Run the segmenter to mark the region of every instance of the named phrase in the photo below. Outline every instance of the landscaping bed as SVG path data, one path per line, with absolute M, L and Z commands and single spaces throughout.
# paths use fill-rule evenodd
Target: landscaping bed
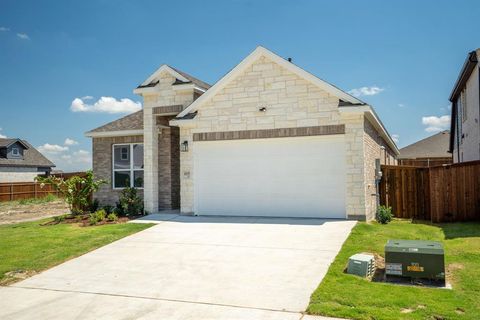
M 131 223 L 105 224 L 87 228 L 82 227 L 77 223 L 64 223 L 45 226 L 40 225 L 50 220 L 4 225 L 0 225 L 0 285 L 6 285 L 23 279 L 36 273 L 93 250 L 124 237 L 152 226 L 152 224 L 137 224 Z
M 428 223 L 413 223 L 408 220 L 395 220 L 385 226 L 377 223 L 357 223 L 322 282 L 312 296 L 307 312 L 313 314 L 354 319 L 430 319 L 435 320 L 458 319 L 479 319 L 480 311 L 480 300 L 479 298 L 480 286 L 480 223 L 457 223 L 433 225 Z M 344 273 L 348 258 L 355 253 L 368 252 L 383 257 L 385 244 L 389 239 L 433 240 L 443 242 L 445 249 L 447 280 L 452 286 L 451 290 L 445 289 L 377 282 Z

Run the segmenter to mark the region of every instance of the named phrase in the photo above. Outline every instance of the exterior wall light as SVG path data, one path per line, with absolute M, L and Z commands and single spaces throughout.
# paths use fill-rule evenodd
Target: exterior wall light
M 184 152 L 188 152 L 188 140 L 187 142 L 186 140 L 182 142 L 180 148 L 181 151 Z
M 266 112 L 267 110 L 267 108 L 266 107 L 263 107 L 259 108 L 259 111 L 262 112 Z

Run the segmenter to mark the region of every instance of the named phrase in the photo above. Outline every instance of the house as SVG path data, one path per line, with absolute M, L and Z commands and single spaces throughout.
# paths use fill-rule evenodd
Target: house
M 0 182 L 28 182 L 33 181 L 35 177 L 41 174 L 48 174 L 55 165 L 25 140 L 17 139 L 0 138 Z
M 451 133 L 449 150 L 453 155 L 453 163 L 480 160 L 480 83 L 479 79 L 480 75 L 478 62 L 480 54 L 480 48 L 469 53 L 455 84 L 449 99 L 452 103 L 451 118 Z
M 449 151 L 450 134 L 448 130 L 445 130 L 400 149 L 400 154 L 398 157 L 398 165 L 406 165 L 424 167 L 438 166 L 452 163 L 452 155 Z
M 399 151 L 372 107 L 262 47 L 260 46 L 212 86 L 172 67 L 164 64 L 133 91 L 144 99 L 144 109 L 86 133 L 93 141 L 93 170 L 98 177 L 110 180 L 111 184 L 102 187 L 95 196 L 102 203 L 113 203 L 124 186 L 141 187 L 146 210 L 151 212 L 178 207 L 184 214 L 211 215 L 299 217 L 342 218 L 366 220 L 373 218 L 376 210 L 376 165 L 386 160 L 394 164 Z

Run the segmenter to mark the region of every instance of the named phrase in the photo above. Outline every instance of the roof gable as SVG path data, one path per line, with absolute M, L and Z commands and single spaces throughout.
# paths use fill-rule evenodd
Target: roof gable
M 178 115 L 179 118 L 184 116 L 189 113 L 195 111 L 224 88 L 232 81 L 240 75 L 250 66 L 262 57 L 265 57 L 284 68 L 302 78 L 312 83 L 328 93 L 344 101 L 354 104 L 364 104 L 362 101 L 341 90 L 329 83 L 311 74 L 290 62 L 263 47 L 259 46 L 249 55 L 234 68 L 223 77 L 188 107 Z
M 0 148 L 7 148 L 16 143 L 17 143 L 23 146 L 24 149 L 28 149 L 30 147 L 25 142 L 20 139 L 16 138 L 1 138 L 0 141 Z
M 209 84 L 194 77 L 184 72 L 165 64 L 163 64 L 140 85 L 136 88 L 139 89 L 143 88 L 154 87 L 158 83 L 158 79 L 160 75 L 164 72 L 166 72 L 176 78 L 179 83 L 174 83 L 177 84 L 188 83 L 192 83 L 204 90 L 211 88 Z

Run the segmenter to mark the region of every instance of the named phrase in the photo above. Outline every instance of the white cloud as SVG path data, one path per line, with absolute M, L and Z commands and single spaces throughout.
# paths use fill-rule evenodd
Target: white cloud
M 80 99 L 85 100 L 91 100 L 95 98 L 92 96 L 86 95 L 88 96 L 84 96 Z
M 7 138 L 7 136 L 1 133 L 0 134 L 0 138 Z M 2 131 L 3 130 L 0 126 L 0 131 Z
M 85 171 L 92 168 L 92 157 L 90 152 L 86 150 L 80 149 L 76 151 L 71 150 L 67 150 L 62 152 L 50 153 L 44 153 L 51 161 L 55 163 L 57 170 L 62 170 L 65 172 Z
M 6 27 L 0 27 L 0 32 L 6 32 L 10 31 L 10 28 Z
M 68 138 L 66 138 L 64 142 L 65 147 L 66 146 L 69 146 L 78 145 L 78 142 L 72 139 Z
M 115 113 L 131 113 L 140 110 L 142 106 L 140 102 L 135 102 L 127 98 L 125 98 L 118 100 L 112 97 L 102 97 L 93 104 L 89 104 L 83 101 L 87 99 L 76 98 L 72 101 L 70 109 L 74 112 L 97 112 L 114 114 Z
M 396 143 L 400 142 L 399 141 L 399 136 L 400 138 L 399 134 L 392 134 L 391 136 L 393 141 Z
M 92 158 L 90 152 L 85 150 L 80 149 L 80 150 L 77 151 L 73 153 L 73 157 L 77 163 L 90 164 L 91 164 Z
M 384 91 L 384 88 L 381 88 L 377 86 L 372 86 L 370 87 L 366 87 L 356 88 L 349 91 L 348 93 L 356 97 L 367 96 L 371 96 L 376 95 Z
M 65 146 L 66 147 L 55 144 L 53 144 L 45 143 L 44 145 L 40 146 L 37 148 L 41 153 L 56 154 L 64 152 L 69 150 L 69 148 Z
M 432 116 L 422 117 L 422 124 L 426 126 L 425 131 L 428 132 L 437 132 L 445 130 L 449 128 L 450 126 L 450 115 L 444 115 L 439 117 L 435 116 Z
M 23 40 L 30 40 L 30 37 L 25 33 L 17 33 L 17 37 Z
M 398 107 L 402 108 L 406 106 L 405 104 L 400 103 L 399 102 Z

